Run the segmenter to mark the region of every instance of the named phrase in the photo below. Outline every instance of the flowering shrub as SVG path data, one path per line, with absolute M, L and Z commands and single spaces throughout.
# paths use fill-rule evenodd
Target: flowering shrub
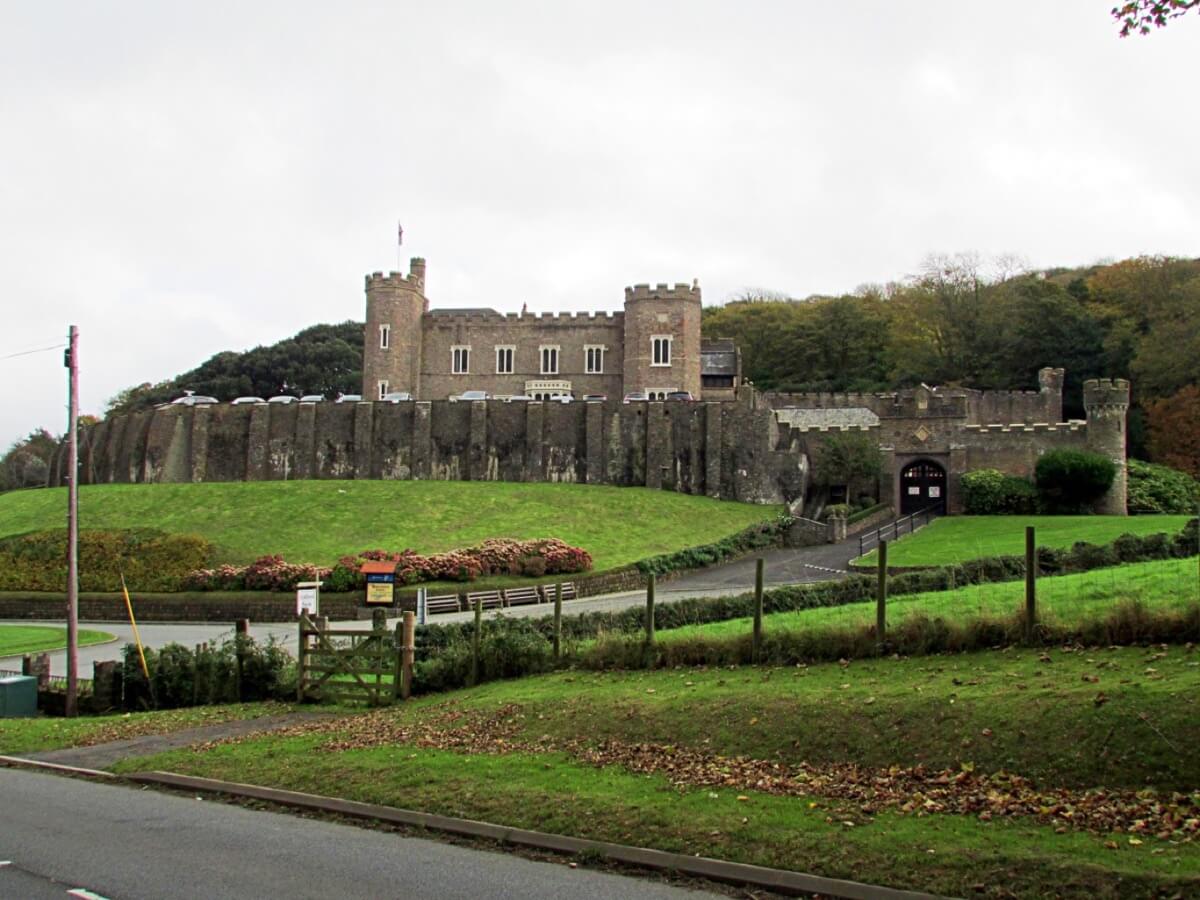
M 184 588 L 191 590 L 257 590 L 290 591 L 301 581 L 323 580 L 327 591 L 338 592 L 362 589 L 366 581 L 360 569 L 364 561 L 395 562 L 397 582 L 404 585 L 443 580 L 465 582 L 489 575 L 525 575 L 538 578 L 543 574 L 563 574 L 580 572 L 592 569 L 593 561 L 588 552 L 557 539 L 524 540 L 490 539 L 477 546 L 424 556 L 410 549 L 397 552 L 372 549 L 341 557 L 333 567 L 289 564 L 280 556 L 265 556 L 244 567 L 223 565 L 216 568 L 195 570 L 185 575 Z

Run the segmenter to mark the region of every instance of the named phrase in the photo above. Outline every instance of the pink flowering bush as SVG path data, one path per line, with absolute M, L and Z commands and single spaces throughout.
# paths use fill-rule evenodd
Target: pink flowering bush
M 289 591 L 300 581 L 324 581 L 326 591 L 338 592 L 362 589 L 366 581 L 360 569 L 364 561 L 395 562 L 397 583 L 409 585 L 432 581 L 468 582 L 488 575 L 524 575 L 537 578 L 544 574 L 567 574 L 591 570 L 593 562 L 587 551 L 552 538 L 523 541 L 508 539 L 490 539 L 479 545 L 425 556 L 408 549 L 396 553 L 375 548 L 340 558 L 333 567 L 291 564 L 278 555 L 261 557 L 249 566 L 222 565 L 216 568 L 195 570 L 184 576 L 184 588 L 190 590 L 256 590 Z

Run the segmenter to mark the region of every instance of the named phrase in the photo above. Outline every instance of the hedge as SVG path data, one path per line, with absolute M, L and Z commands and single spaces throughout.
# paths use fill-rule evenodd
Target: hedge
M 750 526 L 735 534 L 712 543 L 683 549 L 672 553 L 648 558 L 635 563 L 636 568 L 644 574 L 660 575 L 684 570 L 710 566 L 753 550 L 777 545 L 786 531 L 796 521 L 792 516 L 782 515 L 773 519 Z
M 1189 514 L 1195 512 L 1200 502 L 1200 484 L 1188 474 L 1166 466 L 1130 459 L 1127 465 L 1127 508 L 1130 513 L 1150 513 Z

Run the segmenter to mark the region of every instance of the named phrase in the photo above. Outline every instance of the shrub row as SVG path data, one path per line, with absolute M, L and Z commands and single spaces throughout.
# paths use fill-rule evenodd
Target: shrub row
M 179 589 L 188 571 L 208 565 L 214 551 L 211 543 L 198 535 L 172 534 L 152 529 L 82 530 L 79 536 L 79 565 L 80 589 L 87 591 L 120 591 L 122 574 L 129 586 L 145 590 L 173 591 Z M 26 533 L 0 540 L 0 590 L 65 591 L 67 580 L 67 534 L 65 529 Z
M 1034 513 L 1038 507 L 1037 491 L 1033 484 L 1022 478 L 1006 475 L 995 469 L 981 469 L 965 473 L 960 480 L 964 512 L 971 515 L 1022 515 Z
M 123 707 L 128 710 L 173 708 L 224 703 L 249 702 L 295 696 L 295 662 L 286 650 L 272 638 L 263 644 L 244 636 L 229 639 L 219 645 L 201 645 L 194 650 L 179 644 L 168 644 L 159 650 L 145 649 L 149 680 L 142 674 L 136 645 L 125 645 L 122 667 L 123 679 Z M 239 649 L 242 660 L 239 697 L 238 659 Z
M 1086 451 L 1064 449 L 1047 452 L 1039 458 L 1036 466 L 1034 484 L 1023 478 L 1005 475 L 995 469 L 981 469 L 966 473 L 961 480 L 964 510 L 971 515 L 1004 515 L 1042 513 L 1054 514 L 1085 513 L 1110 489 L 1117 471 L 1116 465 L 1105 456 Z
M 643 574 L 660 575 L 678 571 L 710 566 L 753 550 L 777 545 L 786 531 L 795 521 L 794 517 L 784 515 L 753 525 L 735 534 L 712 543 L 688 548 L 638 561 L 635 565 Z
M 395 562 L 397 583 L 408 584 L 439 580 L 469 581 L 485 575 L 510 574 L 537 577 L 547 574 L 567 574 L 589 570 L 593 562 L 587 551 L 551 538 L 523 541 L 504 539 L 488 540 L 477 546 L 426 556 L 407 550 L 397 552 L 366 550 L 356 555 L 342 557 L 333 568 L 289 563 L 280 556 L 263 556 L 248 566 L 225 565 L 189 572 L 182 582 L 187 590 L 256 590 L 289 591 L 302 581 L 323 580 L 328 591 L 342 592 L 362 589 L 366 580 L 360 569 L 365 561 Z

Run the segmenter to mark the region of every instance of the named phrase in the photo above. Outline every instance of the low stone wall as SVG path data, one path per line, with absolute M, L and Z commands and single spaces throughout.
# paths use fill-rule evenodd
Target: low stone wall
M 870 531 L 893 519 L 895 514 L 891 507 L 886 507 L 868 516 L 846 525 L 846 536 L 848 537 Z

